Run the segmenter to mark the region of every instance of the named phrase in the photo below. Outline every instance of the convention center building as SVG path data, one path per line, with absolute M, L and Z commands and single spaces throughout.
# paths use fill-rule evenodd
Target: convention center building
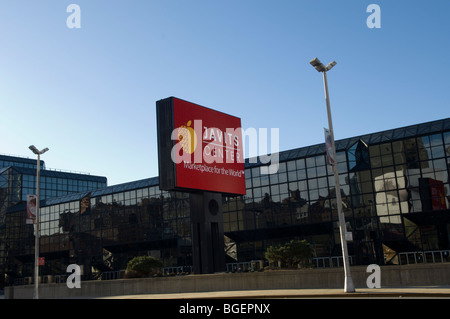
M 427 258 L 447 258 L 450 250 L 450 189 L 449 184 L 450 162 L 450 118 L 344 139 L 336 141 L 339 180 L 347 229 L 353 235 L 348 247 L 351 265 L 419 263 Z M 166 267 L 192 267 L 192 244 L 189 193 L 160 190 L 158 177 L 106 187 L 106 177 L 59 172 L 46 170 L 42 161 L 40 256 L 45 258 L 45 264 L 39 268 L 42 276 L 65 275 L 67 266 L 74 263 L 81 265 L 84 279 L 94 279 L 103 273 L 125 270 L 128 261 L 135 256 L 150 255 L 160 258 Z M 337 266 L 341 252 L 333 173 L 327 166 L 325 143 L 279 152 L 279 172 L 269 175 L 261 173 L 262 163 L 248 159 L 245 164 L 246 196 L 223 197 L 223 220 L 226 262 L 231 264 L 262 260 L 268 247 L 296 239 L 306 239 L 312 246 L 314 267 Z M 0 156 L 0 273 L 5 285 L 33 275 L 34 251 L 34 226 L 26 223 L 26 194 L 34 193 L 36 161 L 10 156 Z

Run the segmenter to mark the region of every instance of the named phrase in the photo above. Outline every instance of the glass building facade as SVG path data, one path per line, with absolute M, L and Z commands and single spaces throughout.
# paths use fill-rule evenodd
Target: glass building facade
M 399 253 L 438 250 L 450 250 L 450 190 L 449 183 L 450 161 L 450 118 L 336 141 L 339 180 L 347 229 L 354 237 L 349 246 L 352 264 L 399 264 Z M 192 252 L 189 193 L 160 191 L 157 177 L 90 191 L 85 191 L 60 197 L 48 197 L 42 204 L 40 254 L 47 259 L 45 265 L 41 267 L 42 276 L 64 274 L 68 264 L 75 263 L 83 266 L 84 278 L 93 278 L 101 272 L 125 269 L 128 261 L 136 255 L 151 255 L 161 258 L 165 266 L 192 266 Z M 261 260 L 269 246 L 295 239 L 305 239 L 312 245 L 314 258 L 337 256 L 341 254 L 333 174 L 326 161 L 325 143 L 279 153 L 279 168 L 277 174 L 261 174 L 262 164 L 250 158 L 245 164 L 246 196 L 223 197 L 223 211 L 227 262 Z M 32 225 L 25 225 L 25 205 L 21 204 L 8 208 L 5 219 L 2 239 L 6 257 L 3 261 L 6 274 L 12 278 L 32 276 L 34 252 L 34 235 Z
M 24 211 L 27 195 L 36 193 L 36 177 L 37 161 L 24 158 L 10 156 L 0 155 L 0 275 L 0 286 L 6 274 L 16 267 L 18 260 L 14 254 L 29 245 L 30 236 L 34 237 L 34 225 L 27 225 L 24 230 L 31 233 L 26 235 L 21 232 L 20 237 L 15 231 L 19 227 L 21 222 L 13 212 L 16 210 L 20 210 Z M 107 183 L 106 177 L 49 170 L 45 169 L 45 163 L 41 160 L 40 165 L 40 198 L 42 201 L 41 206 L 48 199 L 75 193 L 106 187 Z M 42 226 L 47 225 L 43 222 Z M 29 256 L 24 259 L 28 260 Z

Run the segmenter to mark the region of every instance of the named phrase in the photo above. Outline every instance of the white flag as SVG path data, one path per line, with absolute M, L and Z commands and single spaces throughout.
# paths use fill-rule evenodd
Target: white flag
M 330 131 L 328 129 L 324 128 L 325 136 L 325 143 L 327 155 L 328 162 L 330 165 L 334 165 L 335 161 L 334 156 L 333 158 L 332 144 Z
M 31 224 L 35 223 L 36 219 L 36 195 L 27 195 L 27 215 L 26 224 Z

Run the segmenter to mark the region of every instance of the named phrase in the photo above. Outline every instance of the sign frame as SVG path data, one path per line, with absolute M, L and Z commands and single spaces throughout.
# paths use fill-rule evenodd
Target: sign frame
M 159 181 L 160 189 L 169 191 L 174 190 L 193 192 L 203 191 L 220 193 L 230 196 L 246 195 L 245 184 L 245 174 L 241 119 L 237 117 L 212 109 L 174 97 L 170 97 L 156 102 L 157 122 Z

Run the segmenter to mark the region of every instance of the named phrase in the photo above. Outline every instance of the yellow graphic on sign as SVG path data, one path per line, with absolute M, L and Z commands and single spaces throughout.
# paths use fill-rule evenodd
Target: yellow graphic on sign
M 193 128 L 191 127 L 192 121 L 189 120 L 186 124 L 187 125 L 181 125 L 178 129 L 178 140 L 180 141 L 183 151 L 189 154 L 192 154 L 195 150 L 197 146 L 197 136 Z

